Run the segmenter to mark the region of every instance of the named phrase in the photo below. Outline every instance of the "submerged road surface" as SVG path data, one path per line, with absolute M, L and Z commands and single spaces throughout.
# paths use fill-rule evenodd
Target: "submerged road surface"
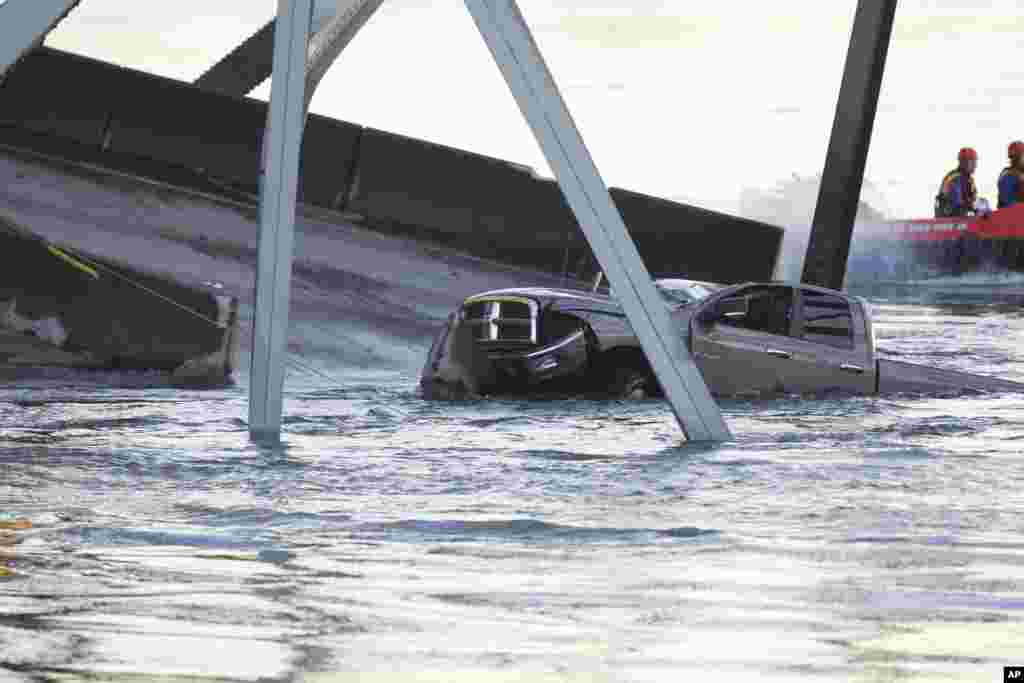
M 665 403 L 580 401 L 427 403 L 414 395 L 417 367 L 355 368 L 343 350 L 333 359 L 326 344 L 294 370 L 287 383 L 285 449 L 261 450 L 247 440 L 245 376 L 237 388 L 193 393 L 173 391 L 139 374 L 13 378 L 0 385 L 0 520 L 28 519 L 32 526 L 0 532 L 0 681 L 137 680 L 142 677 L 299 681 L 1000 681 L 1003 666 L 1024 662 L 1024 396 L 997 395 L 918 400 L 895 397 L 806 402 L 794 399 L 723 404 L 738 442 L 717 448 L 686 446 Z M 880 346 L 891 357 L 1024 380 L 1024 285 L 951 284 L 867 292 L 876 308 Z

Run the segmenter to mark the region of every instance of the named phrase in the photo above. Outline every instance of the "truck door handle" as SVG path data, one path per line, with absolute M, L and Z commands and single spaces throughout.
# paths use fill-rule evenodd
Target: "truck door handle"
M 864 368 L 861 366 L 854 364 L 846 363 L 840 364 L 840 370 L 856 374 L 863 374 Z
M 791 353 L 783 350 L 769 348 L 765 350 L 766 354 L 773 356 L 786 359 L 791 359 Z

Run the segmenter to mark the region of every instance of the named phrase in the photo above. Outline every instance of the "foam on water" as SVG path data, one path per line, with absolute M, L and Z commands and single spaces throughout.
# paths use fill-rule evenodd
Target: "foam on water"
M 946 275 L 907 281 L 907 284 L 911 285 L 935 287 L 979 287 L 986 288 L 1014 286 L 1024 285 L 1024 273 L 996 270 L 984 270 L 958 275 Z

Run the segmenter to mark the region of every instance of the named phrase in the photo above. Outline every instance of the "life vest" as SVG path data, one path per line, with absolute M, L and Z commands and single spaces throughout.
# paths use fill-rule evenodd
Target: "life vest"
M 1012 175 L 1016 176 L 1018 181 L 1015 201 L 1019 203 L 1024 202 L 1024 170 L 1018 169 L 1011 166 L 1002 170 L 998 179 L 997 183 L 1001 182 L 1004 177 L 1008 175 Z
M 962 188 L 961 205 L 959 214 L 954 211 L 951 201 L 951 196 L 954 184 L 962 182 L 962 173 L 958 167 L 946 174 L 942 181 L 936 200 L 935 213 L 936 217 L 948 217 L 957 215 L 965 215 L 968 211 L 973 211 L 977 195 L 977 189 L 973 176 L 968 176 L 967 181 Z

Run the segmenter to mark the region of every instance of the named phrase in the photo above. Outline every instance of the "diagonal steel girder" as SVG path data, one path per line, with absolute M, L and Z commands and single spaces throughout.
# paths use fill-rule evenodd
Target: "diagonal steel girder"
M 309 41 L 307 63 L 307 89 L 311 96 L 323 75 L 365 23 L 382 4 L 383 0 L 357 1 L 320 0 L 314 3 L 312 36 Z M 274 36 L 276 20 L 271 20 L 195 80 L 193 84 L 204 89 L 233 96 L 245 96 L 270 77 L 273 66 Z
M 872 132 L 898 0 L 858 0 L 829 144 L 801 278 L 802 282 L 838 290 L 843 287 Z
M 0 78 L 30 50 L 40 44 L 51 31 L 78 5 L 80 0 L 0 0 Z
M 359 31 L 382 4 L 384 0 L 320 0 L 315 7 L 314 23 L 317 27 L 309 42 L 307 62 L 306 89 L 306 110 L 322 78 Z
M 556 177 L 562 191 L 628 318 L 687 438 L 692 441 L 723 441 L 731 439 L 731 434 L 684 342 L 683 333 L 673 321 L 644 264 L 581 136 L 515 0 L 464 0 Z
M 273 67 L 275 20 L 271 20 L 235 48 L 193 81 L 193 85 L 209 91 L 234 96 L 243 96 L 248 94 L 266 80 L 271 74 Z

